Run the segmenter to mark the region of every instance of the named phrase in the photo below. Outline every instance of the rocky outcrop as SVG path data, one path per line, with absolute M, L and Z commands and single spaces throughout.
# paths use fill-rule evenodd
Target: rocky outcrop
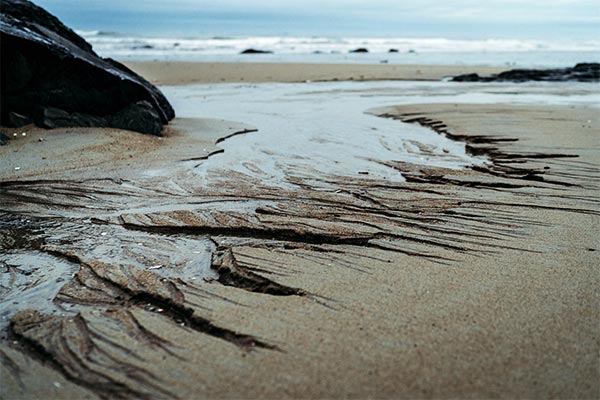
M 32 121 L 38 125 L 46 128 L 69 126 L 105 126 L 131 130 L 149 134 L 160 135 L 164 124 L 175 117 L 174 110 L 161 92 L 146 80 L 116 61 L 98 56 L 87 42 L 53 16 L 41 8 L 26 0 L 3 0 L 0 18 L 1 64 L 1 108 L 0 123 L 4 126 L 22 126 Z
M 273 52 L 274 51 L 256 49 L 252 48 L 248 48 L 250 49 L 246 49 L 239 53 L 242 54 L 272 54 Z
M 498 82 L 507 81 L 514 82 L 537 81 L 571 81 L 594 82 L 600 81 L 600 63 L 580 63 L 571 68 L 549 69 L 540 70 L 536 69 L 516 69 L 503 72 L 499 74 L 486 77 L 482 77 L 475 73 L 456 76 L 451 80 L 458 82 Z

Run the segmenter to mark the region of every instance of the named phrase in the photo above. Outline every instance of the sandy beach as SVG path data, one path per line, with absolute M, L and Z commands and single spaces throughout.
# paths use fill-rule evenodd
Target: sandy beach
M 126 65 L 143 76 L 148 77 L 151 82 L 160 85 L 178 85 L 194 83 L 248 82 L 252 83 L 273 82 L 289 82 L 349 80 L 361 81 L 368 80 L 436 80 L 463 74 L 477 72 L 484 74 L 490 74 L 502 72 L 506 68 L 490 67 L 456 66 L 414 65 L 331 64 L 255 62 L 225 63 L 213 62 L 191 62 L 181 61 L 175 62 L 157 61 L 155 62 L 127 62 Z
M 127 65 L 159 86 L 173 104 L 178 117 L 169 124 L 162 138 L 107 128 L 64 128 L 45 130 L 31 126 L 5 131 L 13 139 L 0 149 L 0 237 L 2 280 L 0 391 L 3 398 L 272 398 L 599 398 L 600 248 L 600 172 L 598 92 L 595 84 L 468 84 L 441 82 L 444 77 L 473 72 L 485 74 L 501 72 L 502 68 L 364 65 L 150 62 Z

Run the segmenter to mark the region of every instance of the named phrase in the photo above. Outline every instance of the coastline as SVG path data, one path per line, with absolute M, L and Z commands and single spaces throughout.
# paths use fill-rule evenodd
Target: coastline
M 326 81 L 342 81 L 351 80 L 358 81 L 381 80 L 389 80 L 436 81 L 448 77 L 476 72 L 485 75 L 502 72 L 508 68 L 500 67 L 466 66 L 401 65 L 397 64 L 326 64 L 292 63 L 225 62 L 221 63 L 215 62 L 155 61 L 145 62 L 125 62 L 124 64 L 153 83 L 159 85 L 182 85 L 194 83 L 244 83 Z

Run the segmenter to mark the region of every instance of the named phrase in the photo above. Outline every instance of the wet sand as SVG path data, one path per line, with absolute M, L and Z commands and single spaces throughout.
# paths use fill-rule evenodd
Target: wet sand
M 516 398 L 597 398 L 600 282 L 598 250 L 600 162 L 598 149 L 599 111 L 588 100 L 560 105 L 535 105 L 537 89 L 574 97 L 588 90 L 547 85 L 531 86 L 489 86 L 479 98 L 490 104 L 445 103 L 378 107 L 368 111 L 386 123 L 419 125 L 463 145 L 471 155 L 487 161 L 463 170 L 385 158 L 378 160 L 403 177 L 401 182 L 358 173 L 332 176 L 317 168 L 310 180 L 295 177 L 293 189 L 265 181 L 256 165 L 246 164 L 251 172 L 221 168 L 218 151 L 233 151 L 261 133 L 260 126 L 204 118 L 176 120 L 163 139 L 117 131 L 25 129 L 28 134 L 1 148 L 2 257 L 3 313 L 11 323 L 0 344 L 2 395 L 8 398 L 30 398 L 41 395 L 59 398 L 373 398 L 491 397 Z M 43 296 L 22 302 L 18 293 L 35 293 L 39 267 L 27 257 L 63 267 L 44 272 L 57 282 Z M 433 87 L 426 90 L 450 100 L 481 87 Z M 530 104 L 495 104 L 493 91 L 510 91 Z M 209 177 L 196 172 L 213 163 L 218 166 Z

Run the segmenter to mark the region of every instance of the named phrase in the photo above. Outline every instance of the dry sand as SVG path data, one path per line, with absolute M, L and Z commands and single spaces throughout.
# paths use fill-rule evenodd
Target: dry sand
M 228 63 L 206 62 L 127 62 L 127 66 L 156 84 L 163 85 L 176 85 L 194 83 L 251 82 L 301 82 L 305 81 L 364 80 L 439 80 L 443 78 L 469 73 L 477 72 L 484 75 L 502 72 L 505 68 L 489 67 L 445 66 L 403 65 L 329 64 L 289 63 Z
M 81 310 L 77 317 L 22 311 L 13 318 L 11 336 L 0 345 L 2 392 L 4 398 L 34 398 L 43 395 L 59 398 L 387 398 L 599 398 L 600 261 L 598 188 L 600 181 L 598 138 L 600 123 L 596 109 L 582 107 L 443 104 L 425 104 L 373 110 L 376 114 L 425 125 L 470 144 L 473 151 L 489 155 L 495 164 L 480 170 L 455 171 L 400 164 L 394 165 L 410 178 L 406 184 L 390 186 L 364 179 L 340 181 L 340 192 L 322 193 L 307 188 L 292 194 L 232 175 L 212 187 L 198 187 L 198 178 L 186 172 L 192 162 L 214 151 L 215 139 L 250 127 L 206 120 L 178 122 L 163 140 L 115 131 L 106 137 L 88 130 L 93 140 L 76 139 L 72 152 L 60 150 L 51 140 L 36 141 L 47 133 L 32 129 L 24 141 L 2 147 L 2 209 L 36 215 L 51 213 L 60 226 L 46 227 L 63 241 L 51 239 L 37 249 L 72 265 L 79 274 L 65 283 L 53 303 Z M 210 259 L 217 279 L 191 280 L 185 276 L 186 246 L 200 251 L 204 245 L 217 254 Z M 25 183 L 19 183 L 5 160 L 22 160 L 32 167 Z M 58 154 L 59 167 L 33 154 L 40 143 Z M 64 130 L 51 139 L 68 142 L 76 132 Z M 143 153 L 132 149 L 136 141 L 147 139 Z M 78 225 L 77 218 L 92 218 L 91 223 Z M 153 269 L 157 259 L 172 263 Z M 81 209 L 82 201 L 96 209 Z M 75 222 L 61 219 L 76 214 Z M 193 242 L 209 236 L 210 242 Z M 144 208 L 149 198 L 157 201 Z

